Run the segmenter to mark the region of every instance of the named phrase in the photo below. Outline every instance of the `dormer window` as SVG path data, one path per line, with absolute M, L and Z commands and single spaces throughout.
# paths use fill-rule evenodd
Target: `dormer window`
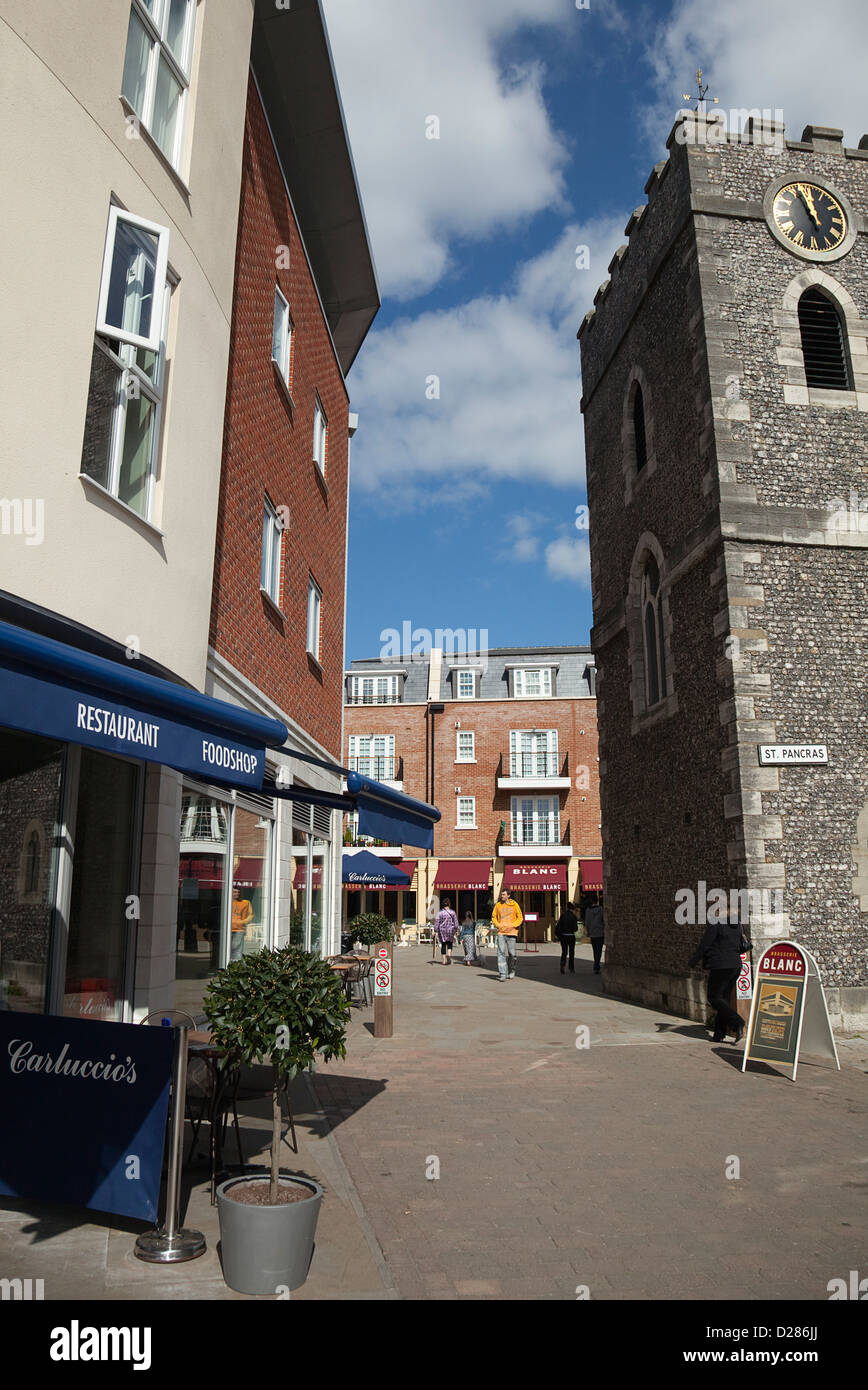
M 455 672 L 456 682 L 456 698 L 460 700 L 470 700 L 476 698 L 476 689 L 477 673 L 472 669 L 460 669 Z
M 351 675 L 349 679 L 349 703 L 353 705 L 371 705 L 394 704 L 400 702 L 401 694 L 400 682 L 401 676 L 397 673 L 373 676 Z
M 527 698 L 548 697 L 552 696 L 552 667 L 529 667 L 527 668 L 515 668 L 512 673 L 513 679 L 513 698 Z

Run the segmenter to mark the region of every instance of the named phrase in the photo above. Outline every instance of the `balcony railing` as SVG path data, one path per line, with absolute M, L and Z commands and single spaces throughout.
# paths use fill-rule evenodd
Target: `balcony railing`
M 360 756 L 348 759 L 346 766 L 349 770 L 378 781 L 384 781 L 403 780 L 403 759 L 393 757 L 385 757 Z
M 502 844 L 511 846 L 535 846 L 558 845 L 569 842 L 569 822 L 562 838 L 559 819 L 550 818 L 530 821 L 513 820 L 512 825 L 507 827 Z
M 552 778 L 568 776 L 568 754 L 561 754 L 556 751 L 511 751 L 501 756 L 497 774 L 499 777 L 508 776 L 518 778 Z
M 347 703 L 350 705 L 383 705 L 400 703 L 402 698 L 396 693 L 392 693 L 388 694 L 380 693 L 375 694 L 351 693 L 348 697 Z

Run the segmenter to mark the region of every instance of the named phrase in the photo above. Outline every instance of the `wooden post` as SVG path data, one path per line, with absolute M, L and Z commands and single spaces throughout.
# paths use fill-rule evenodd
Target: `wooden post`
M 381 941 L 373 949 L 375 959 L 373 969 L 374 991 L 374 1037 L 391 1038 L 393 1034 L 393 950 L 391 941 Z

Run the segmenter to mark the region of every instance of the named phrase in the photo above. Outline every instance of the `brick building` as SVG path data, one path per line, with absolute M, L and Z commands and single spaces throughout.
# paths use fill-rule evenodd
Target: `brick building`
M 606 989 L 699 1018 L 704 1014 L 703 978 L 685 967 L 702 925 L 677 922 L 676 893 L 749 890 L 754 945 L 785 936 L 803 943 L 817 958 L 834 1019 L 846 1026 L 864 1022 L 868 1008 L 868 524 L 868 297 L 868 136 L 857 149 L 843 148 L 841 131 L 809 126 L 797 142 L 758 115 L 741 135 L 726 132 L 712 116 L 682 112 L 668 141 L 669 157 L 654 168 L 646 185 L 649 202 L 637 209 L 580 330 L 594 612 L 592 643 L 598 666 L 604 873 L 607 903 Z M 786 751 L 796 746 L 827 750 L 826 765 Z
M 436 899 L 447 893 L 462 917 L 467 908 L 480 920 L 487 920 L 502 885 L 511 888 L 528 916 L 528 939 L 547 938 L 564 904 L 601 885 L 599 792 L 594 662 L 588 648 L 566 647 L 547 649 L 498 649 L 465 658 L 434 651 L 400 660 L 358 660 L 346 672 L 344 766 L 386 782 L 442 811 L 430 857 L 406 856 L 401 846 L 377 845 L 374 852 L 401 865 L 412 879 L 408 890 L 354 890 L 347 893 L 347 915 L 366 909 L 384 911 L 395 922 L 425 922 Z M 345 854 L 361 847 L 352 819 L 345 833 Z

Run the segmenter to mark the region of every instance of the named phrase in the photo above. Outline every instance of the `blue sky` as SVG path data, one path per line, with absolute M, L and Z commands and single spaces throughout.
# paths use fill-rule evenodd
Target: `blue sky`
M 868 10 L 863 1 L 735 0 L 711 8 L 706 0 L 648 4 L 628 0 L 513 0 L 323 0 L 384 305 L 347 381 L 361 425 L 353 442 L 347 625 L 347 660 L 380 654 L 382 631 L 401 627 L 484 631 L 489 646 L 587 643 L 592 620 L 586 530 L 576 529 L 576 509 L 586 501 L 576 330 L 602 280 L 653 164 L 665 156 L 665 137 L 700 64 L 723 108 L 781 108 L 790 139 L 808 123 L 843 126 L 846 144 L 855 146 L 868 126 L 863 70 L 868 40 Z M 576 267 L 578 246 L 588 247 L 589 267 Z

